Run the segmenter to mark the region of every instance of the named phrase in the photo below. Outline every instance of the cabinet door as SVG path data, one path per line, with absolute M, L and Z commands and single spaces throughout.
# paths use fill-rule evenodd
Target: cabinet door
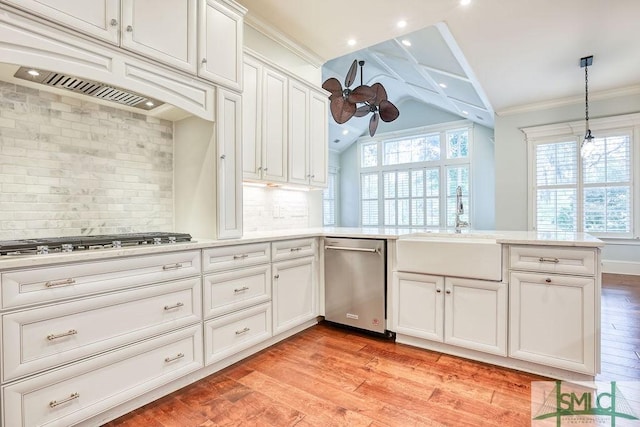
M 314 318 L 316 314 L 316 267 L 315 256 L 288 261 L 274 263 L 272 268 L 273 278 L 273 288 L 274 335 L 285 331 Z
M 226 6 L 218 0 L 200 0 L 200 13 L 199 17 L 200 25 L 198 48 L 199 47 L 200 66 L 198 72 L 201 77 L 206 78 L 232 89 L 241 89 L 242 68 L 243 12 Z
M 243 177 L 249 179 L 261 179 L 262 161 L 262 102 L 261 104 L 263 66 L 257 61 L 247 56 L 244 61 L 243 80 L 243 97 L 242 122 L 243 130 L 242 134 L 243 148 Z
M 288 127 L 288 141 L 289 159 L 288 166 L 290 183 L 308 184 L 310 176 L 309 169 L 309 143 L 308 139 L 309 119 L 309 90 L 303 85 L 295 81 L 289 80 Z
M 242 157 L 241 132 L 242 128 L 241 119 L 241 95 L 225 90 L 218 90 L 217 121 L 216 126 L 218 158 L 217 207 L 218 212 L 217 218 L 218 222 L 217 235 L 219 239 L 242 237 Z
M 196 73 L 196 3 L 191 0 L 122 0 L 122 38 L 121 43 L 123 47 L 178 68 Z
M 85 1 L 80 4 L 77 0 L 6 0 L 6 2 L 52 20 L 66 26 L 114 44 L 119 44 L 120 26 L 120 0 L 97 0 Z
M 287 182 L 287 77 L 273 70 L 265 68 L 264 72 L 262 102 L 263 126 L 263 147 L 262 176 L 264 180 L 274 182 Z
M 309 163 L 310 185 L 324 187 L 327 185 L 328 166 L 328 98 L 323 94 L 311 91 L 310 97 L 309 136 L 309 146 L 310 158 Z
M 507 284 L 500 282 L 455 278 L 445 278 L 445 339 L 446 343 L 484 352 L 507 356 L 507 346 L 506 342 L 507 330 Z
M 594 278 L 518 272 L 511 272 L 510 277 L 510 335 L 509 356 L 519 359 L 592 375 L 596 373 L 595 363 L 596 359 L 596 324 L 594 292 L 595 282 Z
M 443 306 L 444 278 L 440 276 L 433 276 L 399 272 L 398 276 L 396 294 L 394 299 L 396 306 L 394 310 L 396 332 L 421 338 L 442 342 L 444 338 L 443 331 Z

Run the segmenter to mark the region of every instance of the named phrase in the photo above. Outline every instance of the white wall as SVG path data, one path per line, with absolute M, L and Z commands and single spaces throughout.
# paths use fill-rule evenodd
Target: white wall
M 526 230 L 528 226 L 527 150 L 524 135 L 519 129 L 525 127 L 578 120 L 584 117 L 584 105 L 581 101 L 572 104 L 496 116 L 495 132 L 496 216 L 496 229 L 507 230 Z M 640 111 L 640 95 L 633 93 L 612 98 L 598 99 L 597 95 L 590 97 L 589 109 L 591 118 L 611 116 L 636 112 Z M 640 246 L 635 241 L 623 245 L 605 247 L 603 251 L 604 270 L 612 272 L 612 268 L 620 269 L 624 267 L 615 267 L 616 263 L 639 263 L 634 266 L 623 264 L 626 268 L 630 268 L 640 275 Z
M 491 230 L 495 229 L 495 171 L 494 156 L 493 129 L 478 125 L 474 125 L 473 136 L 471 175 L 471 179 L 473 210 L 471 217 L 471 228 L 479 230 Z
M 354 143 L 340 154 L 340 167 L 339 186 L 340 190 L 339 215 L 339 222 L 341 226 L 348 227 L 358 227 L 360 223 L 359 211 L 360 213 L 360 196 L 359 192 L 360 178 L 358 171 L 358 154 L 357 143 Z

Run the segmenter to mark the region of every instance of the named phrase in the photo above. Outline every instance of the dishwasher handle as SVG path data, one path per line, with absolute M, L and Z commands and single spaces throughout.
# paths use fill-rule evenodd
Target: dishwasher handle
M 355 247 L 337 246 L 332 246 L 328 245 L 324 247 L 326 249 L 333 250 L 352 251 L 359 252 L 378 253 L 379 251 L 378 249 L 370 248 L 359 248 Z

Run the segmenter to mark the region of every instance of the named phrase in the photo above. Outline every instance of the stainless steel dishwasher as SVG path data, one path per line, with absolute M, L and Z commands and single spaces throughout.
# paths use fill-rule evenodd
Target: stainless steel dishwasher
M 336 323 L 384 334 L 386 329 L 386 240 L 364 239 L 336 238 L 327 237 L 324 241 L 325 281 L 325 320 Z

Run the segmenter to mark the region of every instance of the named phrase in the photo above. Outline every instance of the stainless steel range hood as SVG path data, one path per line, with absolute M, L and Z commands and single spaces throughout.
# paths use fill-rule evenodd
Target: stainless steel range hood
M 68 90 L 72 92 L 124 105 L 149 111 L 165 103 L 155 99 L 110 85 L 66 74 L 27 67 L 21 67 L 15 72 L 14 77 L 31 82 L 41 84 L 52 87 Z

